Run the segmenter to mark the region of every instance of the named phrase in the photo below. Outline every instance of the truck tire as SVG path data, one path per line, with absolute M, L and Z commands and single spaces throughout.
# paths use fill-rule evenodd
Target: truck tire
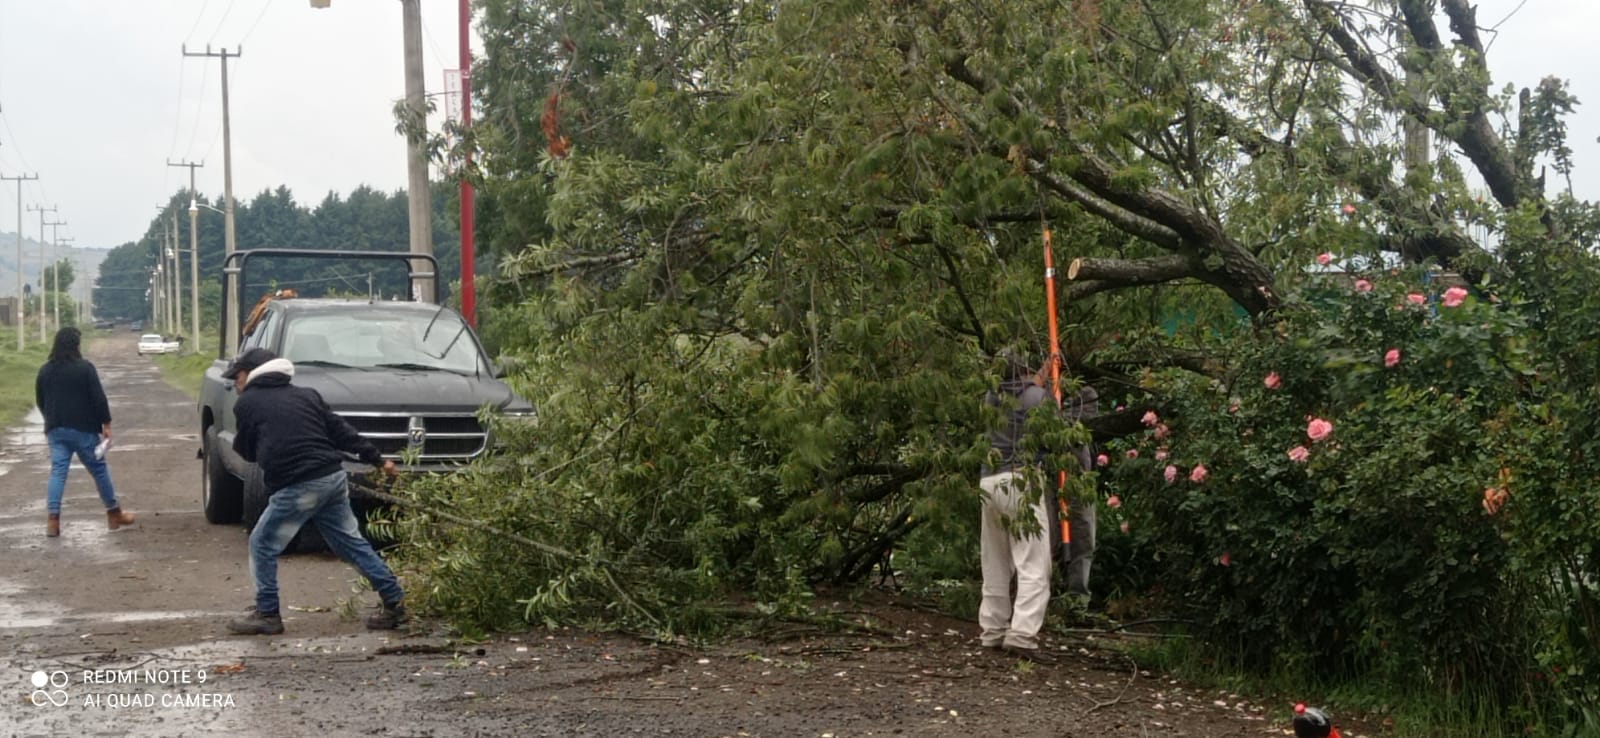
M 207 429 L 202 435 L 202 455 L 204 459 L 201 482 L 203 511 L 208 522 L 214 524 L 238 523 L 241 519 L 243 486 L 241 481 L 228 472 L 217 449 L 220 441 L 215 430 Z
M 256 523 L 264 512 L 270 495 L 265 486 L 264 475 L 259 466 L 251 463 L 249 475 L 243 481 L 241 522 L 246 532 L 252 531 Z
M 250 533 L 265 511 L 271 493 L 266 488 L 263 473 L 258 466 L 252 464 L 250 477 L 244 483 L 242 522 L 246 531 Z M 308 521 L 288 544 L 284 553 L 316 553 L 330 550 L 315 524 Z

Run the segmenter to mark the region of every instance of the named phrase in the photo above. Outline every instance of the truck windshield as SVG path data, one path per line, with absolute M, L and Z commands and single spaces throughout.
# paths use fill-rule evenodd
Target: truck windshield
M 353 306 L 336 313 L 317 313 L 294 316 L 285 326 L 283 355 L 291 361 L 362 368 L 397 367 L 425 370 L 441 370 L 465 374 L 488 373 L 476 343 L 469 339 L 451 341 L 467 327 L 457 313 L 446 309 L 440 313 L 384 310 Z

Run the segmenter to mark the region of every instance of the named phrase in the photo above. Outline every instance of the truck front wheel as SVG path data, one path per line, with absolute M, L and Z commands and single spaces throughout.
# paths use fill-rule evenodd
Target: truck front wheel
M 202 500 L 204 513 L 208 522 L 214 524 L 227 524 L 241 522 L 243 484 L 227 470 L 220 455 L 218 434 L 214 429 L 207 429 L 202 436 L 204 462 L 202 472 Z

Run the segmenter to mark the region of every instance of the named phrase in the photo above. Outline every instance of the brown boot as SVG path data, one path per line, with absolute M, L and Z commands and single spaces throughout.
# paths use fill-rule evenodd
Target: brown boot
M 122 511 L 120 507 L 107 510 L 109 530 L 115 531 L 122 527 L 130 526 L 134 524 L 136 518 L 133 514 Z
M 60 533 L 60 519 L 59 514 L 48 514 L 46 537 L 59 537 Z

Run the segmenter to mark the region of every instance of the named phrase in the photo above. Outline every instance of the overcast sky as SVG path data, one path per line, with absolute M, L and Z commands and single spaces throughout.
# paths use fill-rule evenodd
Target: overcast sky
M 224 189 L 219 59 L 184 58 L 180 51 L 242 47 L 243 57 L 229 60 L 234 193 L 242 201 L 267 188 L 288 185 L 300 203 L 316 205 L 330 190 L 343 194 L 362 184 L 391 191 L 406 187 L 405 143 L 394 131 L 393 104 L 404 95 L 401 5 L 397 0 L 333 0 L 328 9 L 312 9 L 308 0 L 0 0 L 0 174 L 37 173 L 42 179 L 24 184 L 23 203 L 59 207 L 53 219 L 69 221 L 59 235 L 75 237 L 77 246 L 109 248 L 140 237 L 161 203 L 188 183 L 188 169 L 166 167 L 167 160 L 205 161 L 196 172 L 198 190 L 216 199 Z M 442 91 L 444 70 L 457 67 L 456 0 L 422 0 L 425 83 L 430 93 Z M 0 232 L 15 229 L 15 182 L 0 185 Z M 26 235 L 36 237 L 38 213 L 22 213 Z
M 392 191 L 406 186 L 404 141 L 393 131 L 392 105 L 404 93 L 399 0 L 333 0 L 331 9 L 312 9 L 308 0 L 0 0 L 0 174 L 38 173 L 43 179 L 24 185 L 24 204 L 56 205 L 78 246 L 109 247 L 140 237 L 159 203 L 186 183 L 186 170 L 166 167 L 166 160 L 204 160 L 197 186 L 210 196 L 221 195 L 223 177 L 218 60 L 181 57 L 180 48 L 243 47 L 244 57 L 230 62 L 235 195 L 246 199 L 264 189 L 286 184 L 303 204 L 316 204 L 329 190 L 344 194 L 361 184 Z M 1583 105 L 1569 124 L 1577 166 L 1575 189 L 1580 197 L 1600 200 L 1600 47 L 1592 36 L 1600 24 L 1600 0 L 1478 0 L 1480 26 L 1499 28 L 1487 36 L 1497 88 L 1509 82 L 1528 87 L 1550 73 L 1568 79 Z M 441 90 L 443 69 L 456 67 L 456 0 L 423 0 L 425 81 L 431 93 Z M 15 228 L 14 184 L 0 186 L 0 232 Z M 32 236 L 38 216 L 24 212 L 24 228 Z

